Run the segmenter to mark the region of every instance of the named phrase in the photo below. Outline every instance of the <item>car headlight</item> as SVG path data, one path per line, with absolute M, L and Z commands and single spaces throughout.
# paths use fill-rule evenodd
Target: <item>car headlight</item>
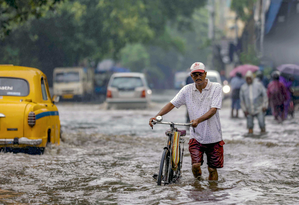
M 230 90 L 231 90 L 229 85 L 224 85 L 223 88 L 223 92 L 226 94 L 230 92 Z

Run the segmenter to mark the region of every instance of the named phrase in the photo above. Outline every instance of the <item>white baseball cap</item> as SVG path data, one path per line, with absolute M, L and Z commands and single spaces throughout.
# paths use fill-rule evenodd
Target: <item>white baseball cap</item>
M 202 73 L 205 72 L 205 65 L 203 63 L 199 62 L 196 62 L 192 64 L 190 68 L 191 73 L 200 72 Z

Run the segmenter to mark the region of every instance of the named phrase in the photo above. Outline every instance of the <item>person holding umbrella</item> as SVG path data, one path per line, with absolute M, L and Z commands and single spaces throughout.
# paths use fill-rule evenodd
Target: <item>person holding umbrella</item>
M 272 77 L 273 81 L 269 84 L 267 89 L 267 93 L 269 100 L 269 102 L 274 119 L 280 122 L 284 120 L 286 116 L 285 117 L 284 108 L 284 102 L 288 100 L 287 92 L 286 88 L 283 83 L 279 82 L 279 78 L 280 74 L 279 71 L 275 71 L 272 73 Z
M 290 106 L 292 99 L 292 95 L 291 88 L 292 84 L 293 86 L 294 76 L 299 76 L 299 66 L 294 64 L 284 64 L 277 67 L 277 70 L 281 72 L 281 74 L 279 80 L 281 82 L 285 85 L 287 92 L 288 99 L 284 102 L 284 113 L 286 119 L 287 117 L 289 112 Z M 292 113 L 291 115 L 293 116 Z
M 279 78 L 279 81 L 285 86 L 287 94 L 287 98 L 284 102 L 284 116 L 286 120 L 289 112 L 290 103 L 292 98 L 292 96 L 291 87 L 294 79 L 293 76 L 286 76 L 281 75 Z
M 258 119 L 259 125 L 262 134 L 266 132 L 265 125 L 265 113 L 267 109 L 268 105 L 268 99 L 267 95 L 266 90 L 263 85 L 259 82 L 255 80 L 254 80 L 252 71 L 248 71 L 245 76 L 246 80 L 246 83 L 242 85 L 240 92 L 240 95 L 241 107 L 247 120 L 248 135 L 249 134 L 253 134 L 254 120 L 255 116 Z

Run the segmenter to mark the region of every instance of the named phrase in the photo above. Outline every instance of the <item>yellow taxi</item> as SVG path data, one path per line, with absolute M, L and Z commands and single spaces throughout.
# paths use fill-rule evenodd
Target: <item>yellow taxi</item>
M 51 99 L 46 75 L 41 71 L 35 68 L 7 65 L 0 65 L 0 146 L 1 150 L 38 150 L 39 154 L 44 152 L 45 146 L 49 143 L 60 145 L 60 122 L 58 109 L 55 104 L 60 99 L 55 97 Z

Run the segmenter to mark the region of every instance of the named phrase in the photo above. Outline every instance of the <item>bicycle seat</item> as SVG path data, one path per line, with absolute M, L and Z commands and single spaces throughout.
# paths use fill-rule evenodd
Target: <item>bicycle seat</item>
M 178 130 L 179 133 L 180 131 L 180 136 L 186 136 L 186 130 Z
M 186 136 L 186 130 L 178 130 L 179 133 L 180 131 L 180 136 Z M 167 135 L 171 133 L 171 130 L 169 130 L 164 133 Z

